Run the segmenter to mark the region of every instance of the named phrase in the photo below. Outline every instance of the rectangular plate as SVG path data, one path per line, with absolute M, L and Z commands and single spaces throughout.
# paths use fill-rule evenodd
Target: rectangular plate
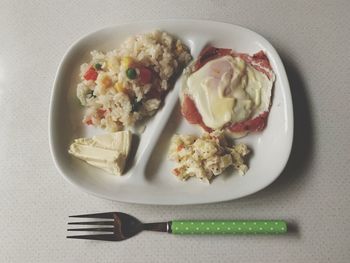
M 150 204 L 172 204 L 177 205 L 206 203 L 224 201 L 243 197 L 263 189 L 277 178 L 285 166 L 291 150 L 293 135 L 293 113 L 291 96 L 287 76 L 279 55 L 268 41 L 256 33 L 239 26 L 218 22 L 198 20 L 159 20 L 120 25 L 103 29 L 85 36 L 72 45 L 64 57 L 58 69 L 51 98 L 49 120 L 49 135 L 51 152 L 57 168 L 66 179 L 80 188 L 99 197 L 124 202 Z M 235 171 L 228 169 L 225 173 L 214 179 L 210 185 L 193 178 L 185 182 L 180 181 L 170 172 L 176 164 L 167 160 L 167 153 L 171 136 L 176 133 L 191 134 L 201 134 L 200 128 L 189 125 L 181 116 L 178 101 L 179 80 L 165 100 L 164 107 L 148 122 L 144 133 L 136 137 L 136 147 L 131 155 L 132 163 L 124 176 L 119 177 L 111 175 L 70 156 L 67 150 L 73 139 L 105 133 L 104 131 L 82 125 L 83 110 L 76 97 L 76 86 L 79 81 L 79 69 L 81 64 L 90 60 L 90 51 L 95 50 L 107 51 L 117 48 L 128 36 L 152 31 L 157 29 L 163 30 L 181 39 L 191 50 L 191 54 L 196 57 L 206 43 L 217 47 L 230 48 L 238 52 L 252 54 L 262 50 L 266 52 L 276 76 L 273 101 L 266 129 L 262 133 L 251 134 L 239 141 L 246 143 L 253 151 L 249 163 L 250 168 L 245 176 L 240 176 Z

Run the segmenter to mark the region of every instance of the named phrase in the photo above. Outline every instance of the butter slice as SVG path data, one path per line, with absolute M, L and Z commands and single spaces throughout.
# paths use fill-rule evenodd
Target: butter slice
M 91 138 L 80 138 L 75 140 L 70 146 L 68 152 L 72 155 L 80 159 L 85 161 L 89 164 L 106 171 L 116 175 L 122 175 L 128 155 L 130 151 L 131 146 L 132 134 L 130 131 L 122 131 L 103 135 L 98 135 Z

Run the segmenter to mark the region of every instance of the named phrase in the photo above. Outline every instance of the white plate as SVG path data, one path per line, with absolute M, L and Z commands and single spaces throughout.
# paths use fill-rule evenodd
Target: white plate
M 257 192 L 270 184 L 279 176 L 286 164 L 291 150 L 293 135 L 293 114 L 290 90 L 284 67 L 278 54 L 268 41 L 259 35 L 247 29 L 229 24 L 209 21 L 193 20 L 160 20 L 134 23 L 116 26 L 103 29 L 85 36 L 72 45 L 64 57 L 59 67 L 54 84 L 50 105 L 49 134 L 51 151 L 56 167 L 66 179 L 80 188 L 99 197 L 125 202 L 149 204 L 194 204 L 216 202 L 239 198 Z M 205 43 L 209 43 L 217 47 L 231 48 L 237 51 L 252 54 L 263 49 L 266 52 L 276 75 L 273 102 L 266 129 L 261 133 L 249 135 L 241 140 L 249 145 L 253 152 L 249 162 L 250 169 L 245 176 L 240 176 L 231 170 L 215 179 L 210 185 L 203 183 L 196 179 L 192 179 L 185 182 L 180 181 L 170 173 L 175 164 L 167 160 L 167 153 L 170 137 L 175 133 L 191 133 L 200 134 L 200 129 L 189 125 L 181 116 L 178 105 L 178 86 L 167 96 L 165 105 L 148 124 L 140 139 L 132 168 L 122 177 L 117 177 L 104 172 L 70 156 L 67 152 L 68 147 L 74 138 L 93 135 L 104 131 L 84 126 L 81 122 L 83 110 L 79 105 L 75 96 L 76 86 L 78 82 L 79 65 L 90 59 L 90 51 L 95 49 L 107 51 L 115 48 L 128 36 L 144 32 L 148 32 L 156 29 L 164 30 L 181 39 L 190 47 L 193 55 L 197 55 Z M 170 117 L 172 103 L 175 107 Z M 166 126 L 161 133 L 161 125 Z

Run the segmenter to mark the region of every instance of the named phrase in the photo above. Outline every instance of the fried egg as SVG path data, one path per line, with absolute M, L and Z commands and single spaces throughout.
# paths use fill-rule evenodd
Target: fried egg
M 250 63 L 240 56 L 225 55 L 208 61 L 197 70 L 191 73 L 187 74 L 184 78 L 181 97 L 187 96 L 192 99 L 200 116 L 205 126 L 213 130 L 221 129 L 259 117 L 263 113 L 269 111 L 272 90 L 274 79 L 274 74 L 270 79 L 267 73 Z

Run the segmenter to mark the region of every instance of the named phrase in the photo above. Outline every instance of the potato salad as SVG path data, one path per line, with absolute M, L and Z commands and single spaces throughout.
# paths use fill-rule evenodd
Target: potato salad
M 248 169 L 248 167 L 245 162 L 245 158 L 250 152 L 246 144 L 239 144 L 230 146 L 222 131 L 215 131 L 211 133 L 205 133 L 200 137 L 192 135 L 175 135 L 172 137 L 169 152 L 169 158 L 177 163 L 177 167 L 172 171 L 175 176 L 181 180 L 186 180 L 191 177 L 196 177 L 206 182 L 210 182 L 214 177 L 223 173 L 225 169 L 231 166 L 235 169 L 242 175 L 244 175 Z

